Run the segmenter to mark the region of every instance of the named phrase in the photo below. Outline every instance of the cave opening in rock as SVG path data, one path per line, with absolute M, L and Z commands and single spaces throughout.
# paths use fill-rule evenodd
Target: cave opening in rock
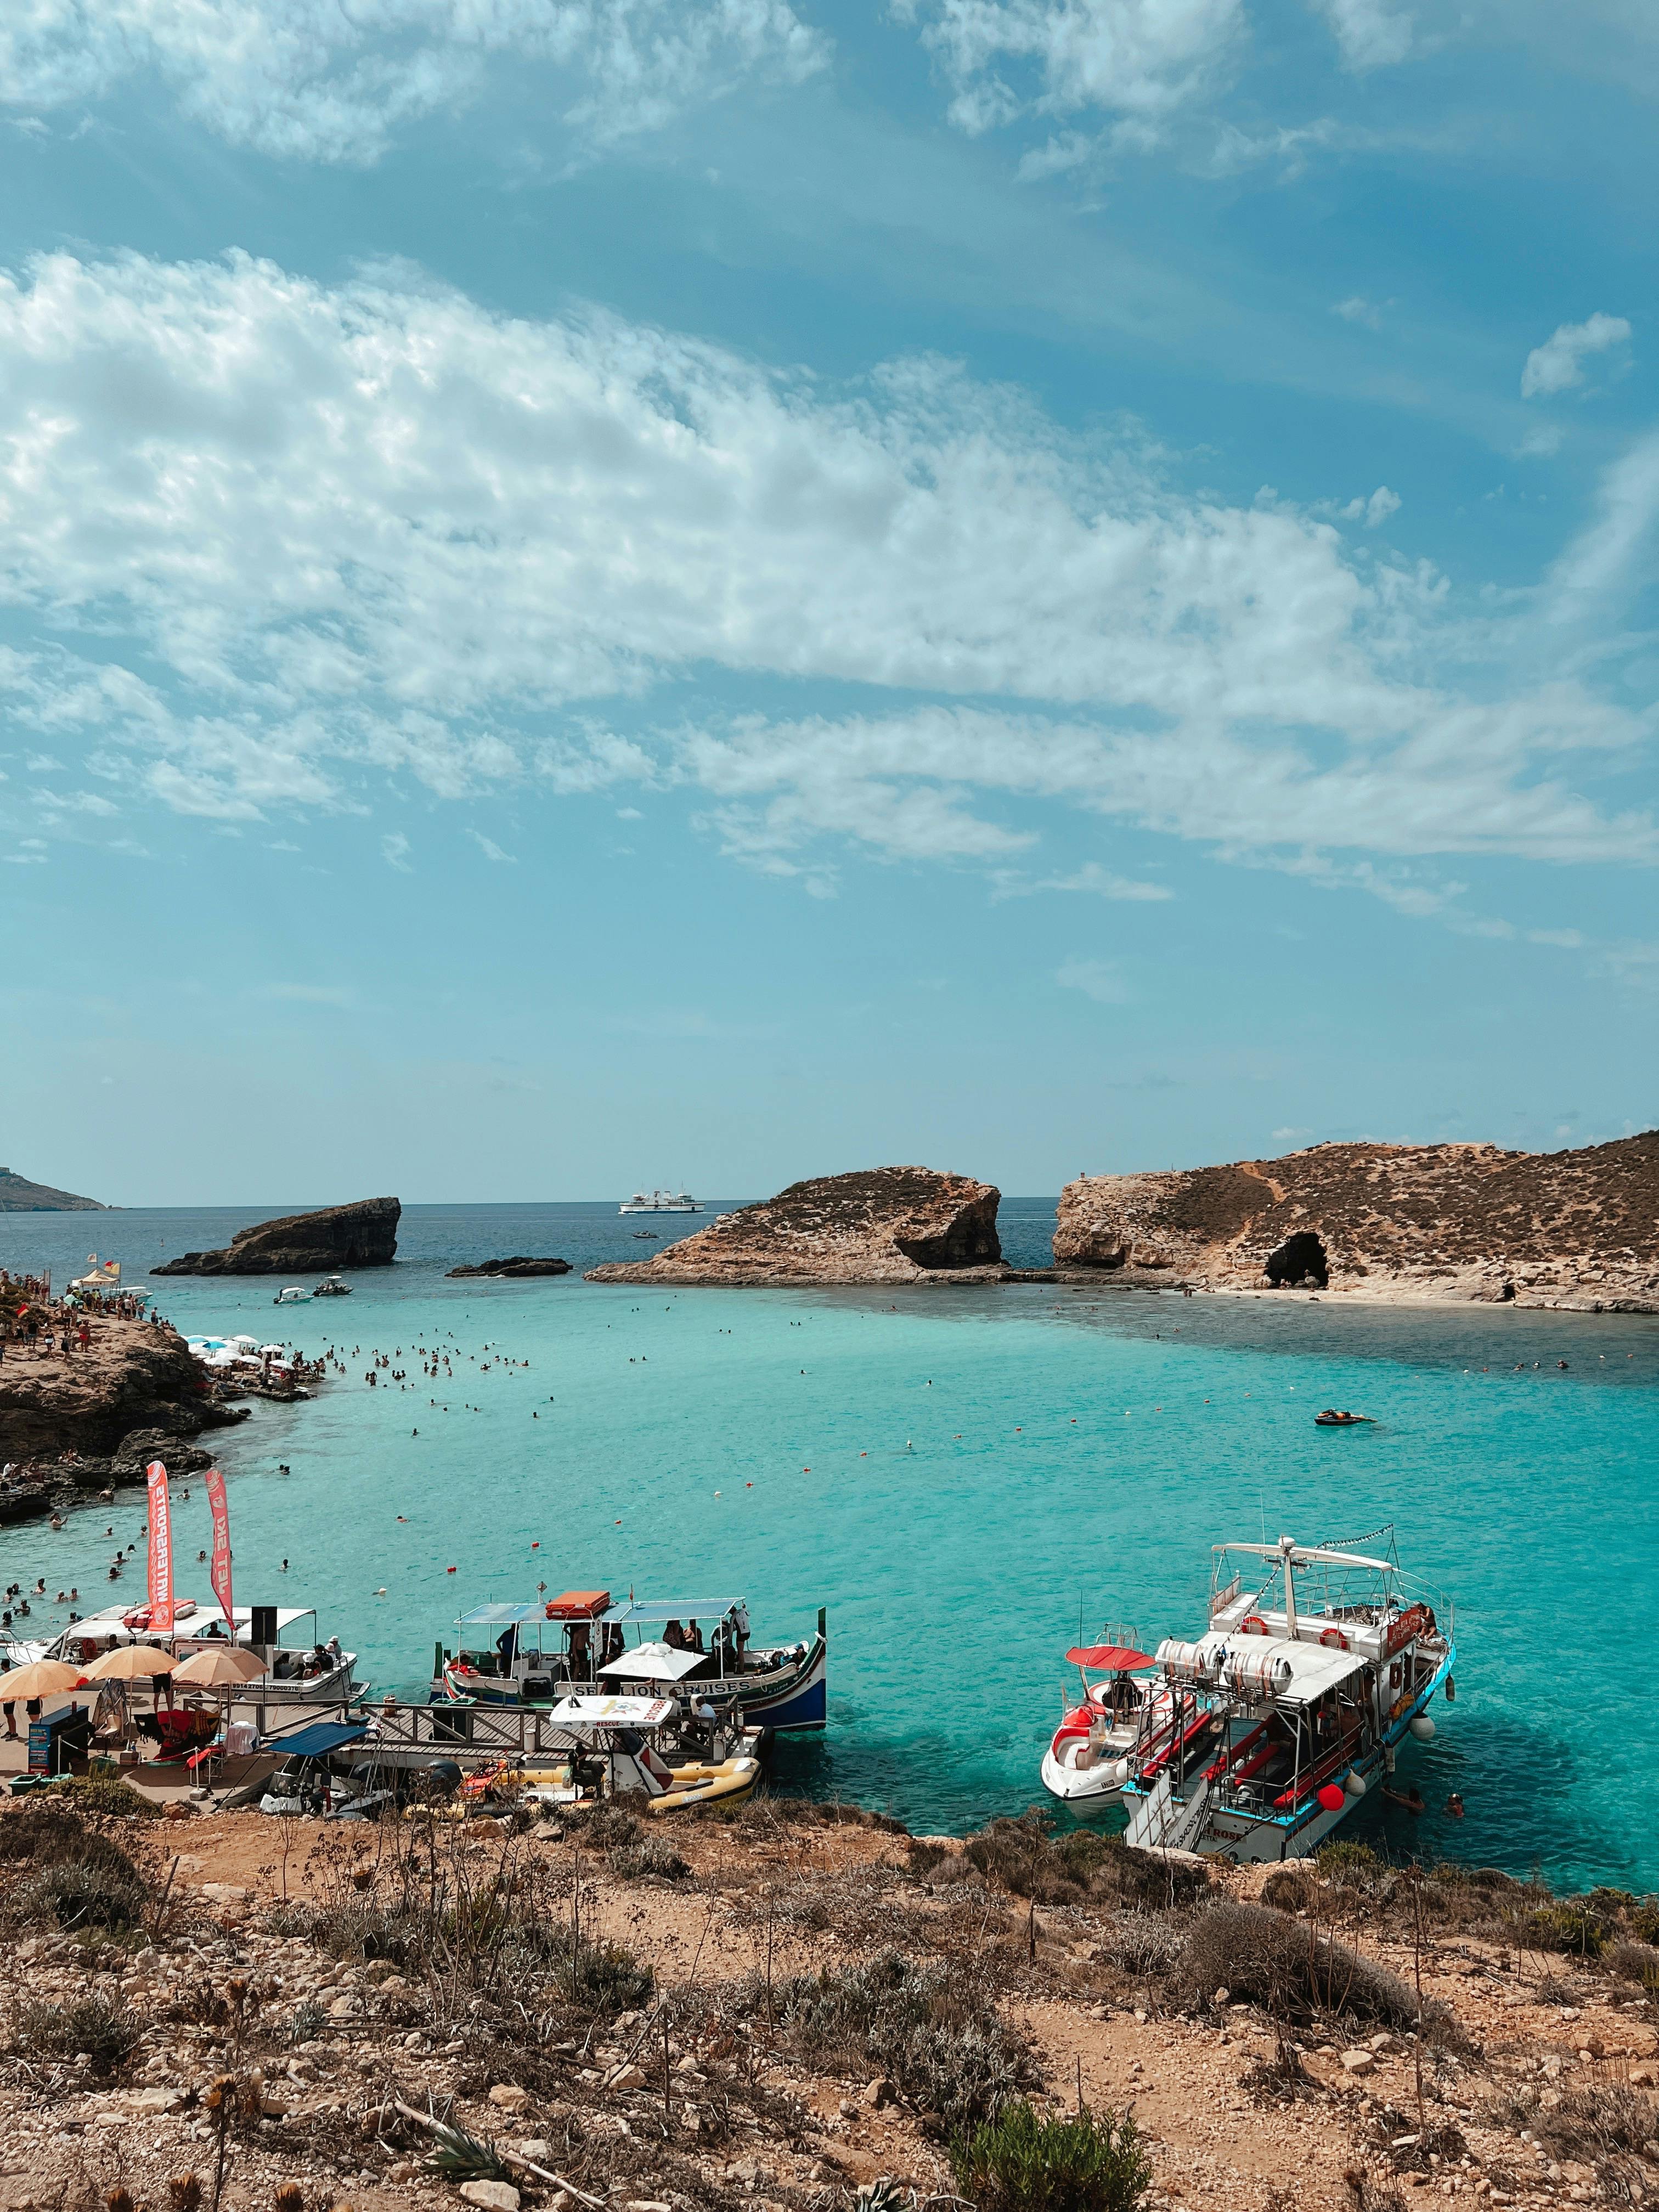
M 1328 1263 L 1322 1238 L 1313 1231 L 1294 1232 L 1268 1256 L 1264 1267 L 1268 1282 L 1274 1287 L 1304 1287 L 1327 1288 L 1328 1279 Z

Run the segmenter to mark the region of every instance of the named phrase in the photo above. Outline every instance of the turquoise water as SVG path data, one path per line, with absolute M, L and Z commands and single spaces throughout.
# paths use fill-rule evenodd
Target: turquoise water
M 608 1209 L 411 1209 L 394 1270 L 358 1276 L 351 1300 L 274 1311 L 268 1284 L 179 1279 L 157 1287 L 177 1323 L 344 1345 L 351 1373 L 307 1407 L 265 1407 L 218 1442 L 230 1492 L 239 1601 L 313 1601 L 380 1687 L 417 1686 L 461 1603 L 532 1595 L 537 1584 L 746 1592 L 758 1636 L 793 1634 L 830 1607 L 832 1727 L 823 1742 L 780 1747 L 780 1781 L 890 1810 L 919 1829 L 962 1829 L 1041 1798 L 1036 1771 L 1079 1621 L 1129 1620 L 1149 1639 L 1202 1626 L 1211 1542 L 1228 1537 L 1354 1538 L 1392 1521 L 1405 1568 L 1456 1601 L 1458 1700 L 1401 1762 L 1435 1809 L 1461 1790 L 1468 1818 L 1419 1821 L 1369 1800 L 1347 1832 L 1576 1883 L 1659 1887 L 1659 1722 L 1644 1671 L 1659 1584 L 1654 1479 L 1659 1452 L 1659 1321 L 1469 1309 L 1381 1311 L 1031 1286 L 898 1292 L 651 1291 L 563 1280 L 507 1286 L 442 1280 L 453 1258 L 555 1249 L 578 1261 L 641 1250 Z M 221 1241 L 246 1214 L 0 1219 L 0 1263 L 122 1251 L 130 1276 L 166 1249 Z M 106 1525 L 131 1541 L 143 1516 L 137 1492 L 118 1504 L 3 1534 L 4 1579 L 79 1584 L 87 1605 L 106 1601 Z M 1052 1203 L 1005 1201 L 1005 1239 L 1019 1257 L 1038 1258 Z M 448 1331 L 459 1354 L 447 1389 L 423 1382 L 408 1351 Z M 191 1564 L 209 1530 L 200 1483 L 175 1510 L 175 1555 Z M 418 1387 L 364 1386 L 368 1350 L 399 1347 Z M 1332 1435 L 1310 1421 L 1329 1402 L 1370 1412 L 1377 1426 Z M 471 1364 L 495 1347 L 529 1368 Z

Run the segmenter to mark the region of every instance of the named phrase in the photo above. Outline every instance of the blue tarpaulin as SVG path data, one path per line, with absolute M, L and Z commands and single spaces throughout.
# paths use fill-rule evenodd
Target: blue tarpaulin
M 363 1738 L 368 1733 L 367 1722 L 351 1723 L 317 1723 L 286 1735 L 268 1739 L 265 1748 L 291 1755 L 320 1759 Z

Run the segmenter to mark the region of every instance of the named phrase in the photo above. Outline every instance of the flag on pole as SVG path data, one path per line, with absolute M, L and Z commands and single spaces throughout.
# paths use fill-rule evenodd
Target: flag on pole
M 151 1462 L 147 1470 L 148 1499 L 149 1628 L 161 1633 L 171 1633 L 174 1624 L 174 1607 L 169 1502 L 167 1472 L 163 1462 Z
M 206 1474 L 206 1487 L 212 1522 L 211 1583 L 234 1641 L 232 1578 L 232 1558 L 228 1533 L 228 1508 L 224 1477 L 216 1468 Z

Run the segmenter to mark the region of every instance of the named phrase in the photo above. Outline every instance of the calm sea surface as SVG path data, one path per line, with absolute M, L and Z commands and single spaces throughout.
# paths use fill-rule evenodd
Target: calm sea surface
M 350 1373 L 307 1406 L 265 1407 L 218 1441 L 230 1488 L 238 1601 L 312 1602 L 378 1687 L 416 1688 L 463 1603 L 532 1596 L 538 1584 L 749 1596 L 757 1636 L 794 1634 L 830 1607 L 832 1725 L 823 1742 L 781 1748 L 780 1783 L 892 1810 L 917 1829 L 960 1830 L 1042 1798 L 1036 1771 L 1079 1623 L 1133 1622 L 1145 1640 L 1201 1629 L 1212 1542 L 1224 1538 L 1352 1539 L 1394 1522 L 1403 1566 L 1456 1601 L 1457 1693 L 1432 1744 L 1401 1754 L 1432 1808 L 1421 1822 L 1370 1799 L 1346 1832 L 1577 1883 L 1659 1887 L 1659 1705 L 1648 1678 L 1659 1605 L 1659 1321 L 1473 1309 L 1381 1310 L 1034 1286 L 877 1292 L 664 1291 L 554 1280 L 507 1285 L 445 1281 L 447 1266 L 508 1253 L 561 1254 L 580 1267 L 651 1251 L 632 1228 L 684 1234 L 686 1220 L 620 1221 L 612 1205 L 407 1208 L 395 1268 L 357 1275 L 352 1298 L 276 1310 L 268 1281 L 160 1282 L 161 1308 L 181 1328 L 342 1347 Z M 0 1264 L 76 1272 L 91 1250 L 124 1260 L 129 1282 L 180 1249 L 218 1245 L 258 1213 L 204 1211 L 0 1217 Z M 0 1532 L 3 1580 L 80 1587 L 83 1608 L 107 1601 L 108 1527 L 135 1540 L 143 1506 L 133 1491 L 68 1522 Z M 207 1505 L 199 1481 L 174 1510 L 179 1591 L 206 1597 Z M 1004 1200 L 1004 1245 L 1023 1264 L 1046 1261 L 1053 1200 Z M 370 1350 L 401 1352 L 415 1385 L 366 1387 Z M 441 1390 L 419 1376 L 416 1345 L 448 1347 L 456 1378 Z M 1331 1434 L 1311 1425 L 1327 1403 L 1369 1412 L 1376 1426 Z M 1469 1808 L 1459 1825 L 1437 1811 L 1454 1789 Z

